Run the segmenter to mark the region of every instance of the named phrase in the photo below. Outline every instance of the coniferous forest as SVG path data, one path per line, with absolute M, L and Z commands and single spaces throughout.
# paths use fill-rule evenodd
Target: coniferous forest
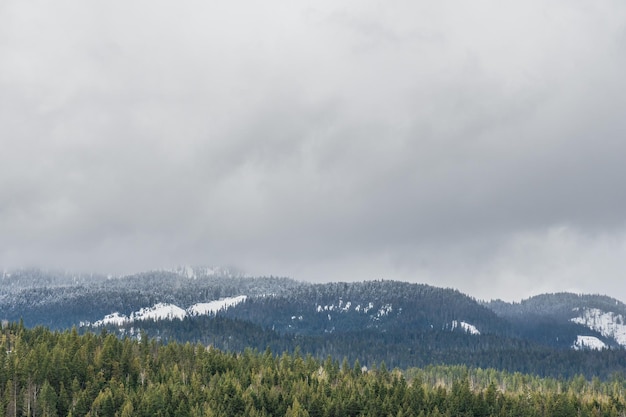
M 320 360 L 300 352 L 282 353 L 247 349 L 239 353 L 230 353 L 199 344 L 170 342 L 166 344 L 147 337 L 136 340 L 121 338 L 107 332 L 79 334 L 76 329 L 54 332 L 42 327 L 27 329 L 20 323 L 5 323 L 0 334 L 0 413 L 8 416 L 398 416 L 623 416 L 626 412 L 624 393 L 626 381 L 619 373 L 605 380 L 580 376 L 568 379 L 541 378 L 523 374 L 461 366 L 431 366 L 421 369 L 389 370 L 384 362 L 365 368 L 357 361 L 331 359 Z
M 615 299 L 600 295 L 546 294 L 516 303 L 499 301 L 481 302 L 457 290 L 396 281 L 311 284 L 285 278 L 202 275 L 202 270 L 194 278 L 175 272 L 150 272 L 132 276 L 107 279 L 97 276 L 58 275 L 38 270 L 22 270 L 0 277 L 0 320 L 15 322 L 21 319 L 28 329 L 40 325 L 60 331 L 76 326 L 78 333 L 107 331 L 121 338 L 136 338 L 141 332 L 164 343 L 172 342 L 211 345 L 226 352 L 241 352 L 247 348 L 263 351 L 268 347 L 274 352 L 294 352 L 296 347 L 322 361 L 328 356 L 341 361 L 345 356 L 350 364 L 357 360 L 367 367 L 384 361 L 388 367 L 404 369 L 434 365 L 463 365 L 473 368 L 489 368 L 556 378 L 572 378 L 578 375 L 605 380 L 617 372 L 626 373 L 626 305 Z M 207 313 L 194 313 L 194 306 L 223 302 L 238 297 L 238 303 Z M 154 312 L 158 306 L 181 310 L 185 316 L 158 315 L 139 317 L 143 309 Z M 597 342 L 595 346 L 578 346 L 580 337 Z

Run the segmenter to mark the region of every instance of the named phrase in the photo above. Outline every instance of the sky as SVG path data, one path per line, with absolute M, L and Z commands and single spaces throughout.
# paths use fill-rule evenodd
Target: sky
M 186 265 L 234 266 L 253 275 L 285 276 L 314 282 L 392 279 L 456 288 L 479 299 L 519 300 L 543 292 L 566 291 L 607 294 L 626 302 L 626 18 L 626 2 L 616 0 L 338 1 L 235 1 L 229 2 L 138 0 L 102 1 L 0 1 L 0 268 L 36 267 L 121 274 Z

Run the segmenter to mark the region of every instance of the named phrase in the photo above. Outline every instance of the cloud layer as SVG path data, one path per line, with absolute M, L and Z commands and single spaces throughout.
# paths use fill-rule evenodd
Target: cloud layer
M 251 2 L 228 3 L 143 1 L 88 3 L 6 1 L 0 7 L 0 265 L 6 268 L 33 265 L 120 273 L 187 263 L 236 265 L 252 272 L 315 280 L 405 279 L 456 287 L 479 297 L 516 299 L 543 291 L 567 290 L 608 293 L 626 300 L 626 284 L 622 283 L 626 244 L 625 206 L 626 150 L 626 5 L 616 1 L 593 4 L 567 1 L 479 2 Z

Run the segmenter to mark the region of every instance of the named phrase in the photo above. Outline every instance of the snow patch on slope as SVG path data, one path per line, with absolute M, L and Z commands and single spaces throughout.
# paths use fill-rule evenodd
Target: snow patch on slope
M 96 321 L 93 325 L 97 327 L 108 325 L 116 325 L 118 326 L 124 324 L 128 319 L 128 317 L 118 312 L 113 313 L 105 316 L 102 320 Z
M 130 317 L 117 312 L 107 315 L 101 320 L 94 322 L 91 326 L 98 327 L 109 325 L 114 325 L 119 326 L 136 321 L 151 320 L 182 320 L 186 317 L 191 316 L 209 315 L 218 313 L 236 305 L 246 300 L 248 296 L 242 295 L 241 296 L 229 297 L 205 303 L 198 303 L 193 305 L 186 310 L 179 307 L 173 304 L 163 303 L 158 303 L 151 307 L 143 308 L 136 312 L 131 313 Z M 81 326 L 91 325 L 88 323 L 81 322 Z
M 465 332 L 474 335 L 479 335 L 481 334 L 479 330 L 473 325 L 463 321 L 452 320 L 452 330 L 456 329 L 458 327 L 462 328 Z
M 194 305 L 187 309 L 188 313 L 193 316 L 215 314 L 220 311 L 225 310 L 238 304 L 246 300 L 248 296 L 242 295 L 235 297 L 230 297 L 217 300 L 206 303 L 199 303 Z
M 622 315 L 611 312 L 603 312 L 602 310 L 593 308 L 589 309 L 586 308 L 582 310 L 582 315 L 571 319 L 572 322 L 581 324 L 593 330 L 598 332 L 603 336 L 613 338 L 616 342 L 622 346 L 626 346 L 626 325 L 623 325 L 626 321 Z
M 378 316 L 385 316 L 389 314 L 389 313 L 393 311 L 393 308 L 391 304 L 384 304 L 378 311 Z
M 326 305 L 316 304 L 315 309 L 317 313 L 328 312 L 346 313 L 352 311 L 363 314 L 367 314 L 371 311 L 376 314 L 370 315 L 372 320 L 378 320 L 382 317 L 390 315 L 394 311 L 393 304 L 384 304 L 379 307 L 381 308 L 375 309 L 374 302 L 370 302 L 366 305 L 357 304 L 357 305 L 350 301 L 345 302 L 341 299 L 339 299 L 338 303 Z M 400 312 L 401 308 L 397 310 Z M 328 315 L 330 320 L 330 315 Z
M 587 349 L 596 350 L 601 350 L 607 348 L 606 344 L 596 337 L 592 336 L 584 336 L 578 335 L 576 340 L 571 347 L 575 350 L 583 350 Z
M 163 303 L 159 303 L 151 307 L 142 308 L 137 312 L 131 313 L 131 321 L 156 320 L 170 320 L 177 319 L 181 320 L 185 318 L 187 314 L 185 310 L 173 304 Z

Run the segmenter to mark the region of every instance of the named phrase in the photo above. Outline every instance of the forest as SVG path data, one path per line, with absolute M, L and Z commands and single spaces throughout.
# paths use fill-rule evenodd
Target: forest
M 506 338 L 488 334 L 477 337 L 461 332 L 421 331 L 409 327 L 392 329 L 382 332 L 377 329 L 367 329 L 309 335 L 282 334 L 246 321 L 217 315 L 213 317 L 200 317 L 186 318 L 181 321 L 143 321 L 140 328 L 136 323 L 124 326 L 121 333 L 116 326 L 106 326 L 107 331 L 123 337 L 136 337 L 138 327 L 147 335 L 164 342 L 195 343 L 210 345 L 229 352 L 241 352 L 248 347 L 262 351 L 269 347 L 275 352 L 287 351 L 293 353 L 297 347 L 318 359 L 324 359 L 329 355 L 339 361 L 346 357 L 351 363 L 358 359 L 362 365 L 370 366 L 383 361 L 390 367 L 403 369 L 442 364 L 486 368 L 533 374 L 546 377 L 559 377 L 572 378 L 580 374 L 591 380 L 595 376 L 603 380 L 608 379 L 614 372 L 626 372 L 626 350 L 622 348 L 577 351 L 570 349 L 558 349 L 514 338 Z M 87 330 L 79 327 L 79 333 Z
M 518 303 L 500 301 L 482 302 L 451 288 L 440 288 L 422 284 L 384 280 L 314 284 L 276 277 L 245 277 L 233 272 L 197 268 L 174 271 L 152 271 L 124 277 L 111 278 L 95 275 L 76 275 L 38 270 L 19 270 L 0 275 L 0 320 L 15 322 L 22 320 L 25 326 L 31 328 L 41 325 L 54 330 L 77 328 L 78 333 L 100 332 L 102 327 L 119 337 L 136 338 L 141 332 L 164 343 L 172 342 L 211 345 L 226 352 L 241 352 L 246 348 L 294 353 L 297 347 L 321 361 L 326 358 L 356 360 L 368 367 L 383 361 L 391 368 L 405 369 L 433 365 L 464 365 L 475 368 L 489 368 L 559 378 L 572 378 L 578 375 L 606 380 L 615 372 L 626 372 L 626 305 L 616 299 L 604 296 L 561 293 L 540 295 Z M 151 309 L 163 303 L 185 311 L 184 317 L 147 316 L 124 321 L 102 321 L 109 315 L 122 315 L 129 318 L 145 309 Z M 230 307 L 204 314 L 197 313 L 193 306 L 222 301 L 230 297 L 246 299 Z M 576 344 L 580 335 L 597 341 L 597 348 L 582 348 Z M 477 331 L 469 332 L 454 323 L 468 323 Z
M 198 343 L 162 342 L 144 335 L 139 340 L 118 337 L 109 332 L 79 334 L 77 330 L 52 331 L 44 327 L 27 328 L 21 323 L 4 322 L 0 334 L 0 408 L 6 416 L 325 416 L 555 416 L 626 416 L 625 378 L 617 373 L 606 379 L 586 378 L 580 375 L 570 378 L 546 378 L 525 374 L 460 366 L 431 366 L 403 370 L 391 369 L 383 362 L 365 367 L 356 360 L 318 359 L 297 349 L 290 353 L 246 349 L 241 352 L 228 352 Z

